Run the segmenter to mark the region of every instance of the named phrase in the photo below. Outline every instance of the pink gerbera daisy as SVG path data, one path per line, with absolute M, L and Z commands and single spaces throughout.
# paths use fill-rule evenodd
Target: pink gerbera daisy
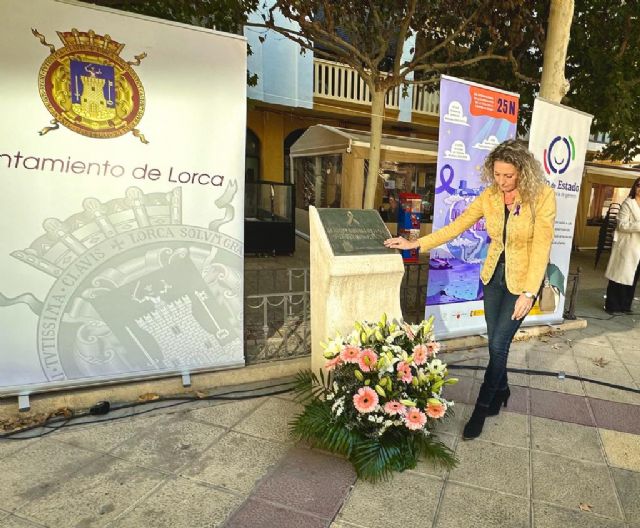
M 339 365 L 341 363 L 341 359 L 339 355 L 329 360 L 325 363 L 325 368 L 327 371 L 331 371 L 335 369 L 335 367 Z
M 411 371 L 411 368 L 406 362 L 402 361 L 398 363 L 397 367 L 398 379 L 400 379 L 406 383 L 410 383 L 413 378 Z
M 423 428 L 427 420 L 426 416 L 423 412 L 416 408 L 410 408 L 404 416 L 404 421 L 407 428 L 411 430 L 417 430 Z
M 427 346 L 429 350 L 429 356 L 435 356 L 440 350 L 440 345 L 438 342 L 432 341 L 427 343 Z
M 363 372 L 370 372 L 377 363 L 378 357 L 374 351 L 369 348 L 367 348 L 361 351 L 358 359 L 358 363 L 360 368 Z
M 373 389 L 369 387 L 361 387 L 358 391 L 353 397 L 353 402 L 355 407 L 358 412 L 363 413 L 368 413 L 373 411 L 377 406 L 379 401 L 377 393 Z
M 359 347 L 351 345 L 346 345 L 342 350 L 340 354 L 340 358 L 346 363 L 357 363 L 360 355 L 361 350 Z
M 427 360 L 430 355 L 429 349 L 426 345 L 422 344 L 417 344 L 413 349 L 413 358 L 416 365 L 423 365 Z
M 426 412 L 427 416 L 434 419 L 438 419 L 443 417 L 445 415 L 447 408 L 446 404 L 442 402 L 427 402 Z
M 399 415 L 397 414 L 403 415 L 406 410 L 405 406 L 399 402 L 395 400 L 391 400 L 384 405 L 384 411 L 388 414 L 392 416 Z

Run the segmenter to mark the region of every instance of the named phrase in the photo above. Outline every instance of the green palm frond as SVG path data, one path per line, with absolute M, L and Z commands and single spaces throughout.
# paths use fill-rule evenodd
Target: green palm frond
M 395 431 L 374 439 L 367 439 L 360 442 L 355 446 L 353 453 L 349 458 L 353 465 L 359 478 L 373 482 L 390 479 L 395 471 L 402 471 L 415 468 L 420 458 L 426 458 L 447 468 L 454 468 L 457 463 L 454 453 L 446 446 L 432 437 L 417 433 Z
M 348 429 L 342 424 L 333 424 L 326 427 L 326 432 L 323 441 L 323 448 L 333 452 L 347 456 L 350 456 L 355 446 L 359 440 L 359 435 L 352 430 Z
M 324 436 L 327 424 L 331 422 L 332 417 L 331 410 L 327 404 L 321 401 L 315 400 L 308 403 L 302 412 L 289 422 L 290 434 L 294 437 L 303 440 L 308 440 L 315 441 Z
M 325 394 L 329 385 L 329 379 L 326 377 L 324 372 L 320 370 L 318 375 L 314 374 L 310 369 L 300 370 L 296 375 L 295 384 L 293 390 L 295 397 L 295 402 L 304 403 L 314 399 L 321 399 Z
M 393 471 L 402 470 L 400 462 L 401 456 L 401 451 L 399 446 L 390 442 L 386 442 L 380 438 L 363 440 L 356 446 L 350 459 L 356 471 L 358 477 L 375 483 L 381 480 L 388 480 L 392 475 Z
M 290 433 L 295 439 L 307 441 L 321 448 L 332 452 L 349 456 L 359 439 L 359 435 L 352 430 L 347 428 L 343 423 L 335 422 L 328 402 L 314 400 L 307 404 L 302 413 L 294 418 L 289 424 L 290 428 Z
M 432 435 L 426 436 L 421 434 L 417 434 L 410 437 L 412 444 L 410 451 L 414 452 L 416 457 L 428 459 L 449 469 L 456 467 L 458 462 L 453 451 Z

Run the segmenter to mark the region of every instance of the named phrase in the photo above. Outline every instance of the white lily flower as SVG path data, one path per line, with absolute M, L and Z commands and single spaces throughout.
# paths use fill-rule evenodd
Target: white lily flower
M 386 338 L 386 342 L 390 344 L 392 344 L 394 340 L 398 337 L 404 336 L 405 334 L 404 330 L 400 329 L 393 332 L 388 336 Z
M 429 372 L 435 375 L 442 375 L 448 366 L 441 361 L 443 360 L 438 359 L 434 359 L 428 364 L 428 368 Z

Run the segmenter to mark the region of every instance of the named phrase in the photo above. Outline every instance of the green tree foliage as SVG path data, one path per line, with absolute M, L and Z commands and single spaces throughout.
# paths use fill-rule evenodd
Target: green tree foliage
M 103 6 L 137 13 L 192 25 L 234 33 L 242 33 L 242 28 L 248 13 L 256 8 L 259 0 L 85 0 L 88 2 Z
M 640 2 L 605 0 L 576 0 L 566 64 L 565 75 L 571 86 L 562 101 L 563 104 L 594 115 L 592 133 L 600 132 L 609 133 L 611 142 L 598 157 L 618 160 L 629 161 L 640 154 Z M 521 131 L 525 130 L 530 122 L 533 101 L 539 90 L 540 73 L 542 68 L 545 36 L 539 29 L 545 26 L 549 9 L 549 0 L 539 0 L 532 4 L 532 16 L 538 21 L 532 26 L 524 25 L 522 43 L 513 49 L 513 54 L 518 66 L 518 76 L 512 75 L 509 65 L 497 62 L 471 66 L 453 74 L 466 78 L 476 79 L 487 84 L 493 84 L 521 94 Z
M 539 89 L 549 5 L 549 0 L 466 0 L 462 1 L 418 0 L 273 0 L 268 3 L 262 0 L 92 0 L 98 4 L 225 31 L 240 32 L 249 12 L 259 7 L 265 15 L 261 26 L 275 31 L 300 44 L 303 49 L 313 49 L 315 56 L 345 63 L 356 69 L 374 93 L 402 85 L 425 84 L 435 91 L 442 73 L 481 82 L 521 93 L 521 126 L 529 123 L 533 100 Z M 609 132 L 612 141 L 602 156 L 628 160 L 640 153 L 640 2 L 625 0 L 576 0 L 566 67 L 570 88 L 562 103 L 595 115 L 592 132 Z M 298 25 L 298 30 L 279 27 L 276 14 L 278 10 Z M 402 60 L 404 45 L 413 33 L 416 44 Z
M 566 71 L 571 87 L 563 103 L 595 115 L 592 132 L 609 132 L 611 141 L 601 156 L 628 161 L 640 154 L 640 3 L 636 0 L 626 1 L 604 0 L 576 0 L 576 10 L 572 27 Z
M 259 0 L 85 0 L 89 2 L 98 5 L 196 26 L 232 33 L 241 34 L 249 13 L 257 8 Z M 247 71 L 247 83 L 252 86 L 257 83 L 257 76 Z M 248 49 L 248 55 L 252 51 Z

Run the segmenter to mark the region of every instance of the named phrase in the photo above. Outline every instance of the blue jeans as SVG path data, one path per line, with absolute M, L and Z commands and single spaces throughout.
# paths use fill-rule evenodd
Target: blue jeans
M 511 342 L 523 320 L 511 320 L 518 295 L 511 294 L 506 286 L 505 263 L 499 263 L 491 279 L 484 287 L 484 307 L 488 336 L 488 342 L 490 359 L 485 372 L 484 381 L 480 389 L 477 401 L 477 406 L 488 407 L 491 403 L 497 391 L 505 390 L 508 386 L 507 373 L 507 361 Z

